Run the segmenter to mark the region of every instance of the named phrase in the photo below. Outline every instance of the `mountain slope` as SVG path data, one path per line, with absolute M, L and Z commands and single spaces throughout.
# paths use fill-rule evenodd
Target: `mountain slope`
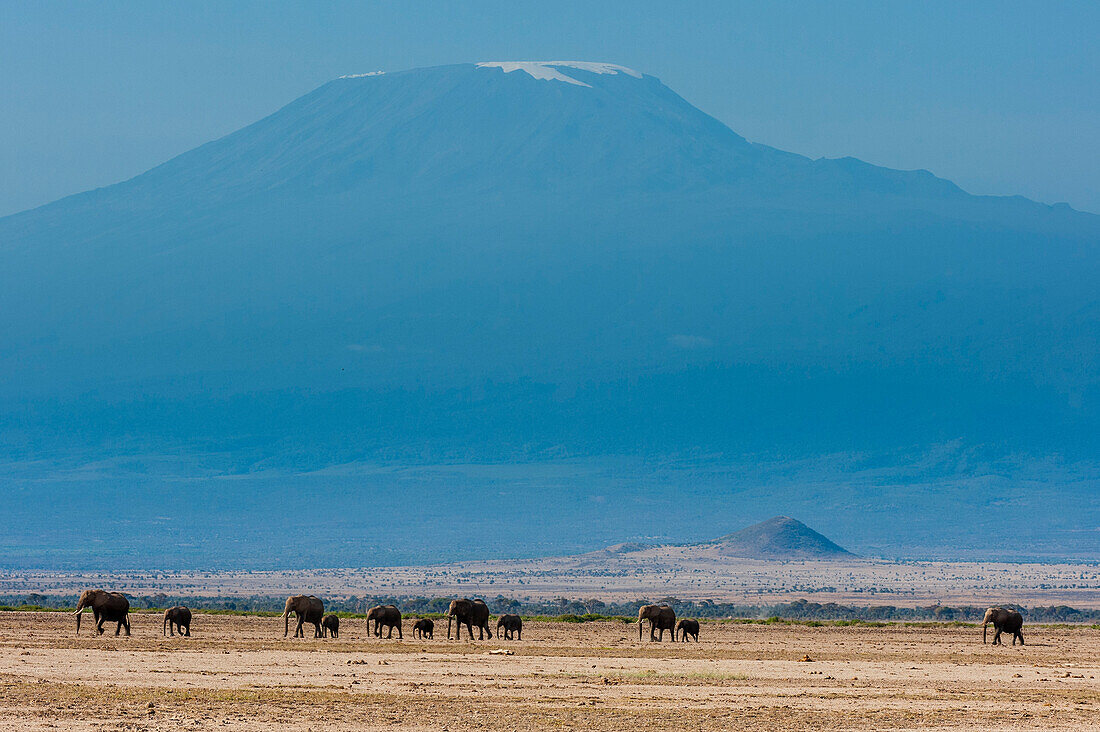
M 1020 199 L 972 196 L 925 171 L 892 171 L 851 159 L 815 160 L 750 143 L 651 77 L 606 64 L 457 65 L 334 80 L 246 128 L 179 156 L 133 179 L 0 220 L 0 456 L 23 465 L 163 465 L 161 456 L 180 456 L 168 474 L 141 468 L 165 492 L 176 478 L 275 470 L 298 475 L 345 463 L 517 462 L 558 456 L 599 462 L 604 456 L 883 455 L 950 444 L 1005 455 L 1092 457 L 1100 445 L 1100 300 L 1100 217 Z M 642 509 L 618 535 L 649 534 Z M 470 484 L 474 495 L 495 495 L 499 480 Z M 120 485 L 96 476 L 91 486 Z

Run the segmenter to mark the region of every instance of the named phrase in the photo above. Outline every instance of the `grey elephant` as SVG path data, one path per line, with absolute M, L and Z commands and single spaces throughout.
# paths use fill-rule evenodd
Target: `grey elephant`
M 498 633 L 498 637 L 508 641 L 514 638 L 517 640 L 522 640 L 522 620 L 519 615 L 511 614 L 500 615 L 497 623 Z M 501 630 L 502 626 L 504 630 L 503 635 L 501 635 Z
M 289 632 L 289 615 L 293 612 L 297 617 L 297 625 L 294 637 L 304 637 L 303 624 L 308 623 L 315 625 L 315 638 L 322 638 L 321 623 L 324 612 L 324 606 L 322 601 L 314 596 L 296 595 L 287 599 L 283 615 L 284 619 L 284 638 Z
M 374 621 L 373 635 L 381 639 L 383 626 L 388 627 L 387 638 L 392 638 L 392 634 L 395 628 L 402 639 L 402 617 L 398 608 L 393 605 L 372 606 L 368 611 L 367 616 L 368 630 L 372 629 L 370 623 Z
M 104 632 L 103 626 L 105 622 L 117 622 L 116 637 L 124 627 L 126 636 L 130 636 L 130 624 L 128 619 L 129 601 L 123 594 L 96 589 L 83 591 L 80 597 L 75 611 L 76 619 L 76 630 L 79 635 L 82 613 L 87 607 L 92 609 L 97 635 Z
M 676 627 L 677 634 L 682 642 L 686 642 L 689 635 L 693 637 L 694 641 L 698 643 L 698 637 L 700 628 L 700 624 L 698 620 L 690 619 L 681 619 Z
M 434 623 L 431 619 L 421 618 L 414 623 L 413 630 L 413 636 L 414 638 L 418 637 L 422 639 L 427 638 L 431 639 L 434 638 Z
M 993 623 L 995 634 L 992 643 L 994 645 L 1003 644 L 1001 640 L 1001 633 L 1006 631 L 1013 634 L 1012 644 L 1015 645 L 1017 640 L 1023 645 L 1024 639 L 1021 632 L 1023 621 L 1022 615 L 1017 611 L 999 607 L 992 607 L 987 609 L 983 618 L 983 645 L 986 641 L 988 624 Z
M 451 636 L 451 622 L 453 617 L 456 621 L 456 639 L 460 639 L 462 625 L 466 625 L 470 639 L 473 639 L 472 629 L 476 626 L 479 630 L 479 640 L 485 638 L 492 639 L 492 634 L 489 625 L 489 609 L 483 600 L 477 599 L 471 600 L 465 598 L 453 600 L 450 604 L 448 611 L 448 640 Z
M 176 606 L 165 610 L 164 615 L 162 631 L 162 635 L 175 635 L 177 631 L 182 636 L 190 637 L 190 626 L 192 618 L 192 613 L 189 608 L 182 606 Z
M 669 605 L 644 605 L 638 610 L 639 641 L 642 637 L 642 625 L 645 620 L 650 620 L 651 636 L 651 641 L 661 641 L 665 630 L 669 630 L 671 639 L 675 640 L 676 615 L 674 610 Z
M 334 614 L 328 614 L 323 617 L 321 622 L 322 628 L 322 637 L 326 637 L 330 636 L 335 639 L 339 637 L 339 617 Z

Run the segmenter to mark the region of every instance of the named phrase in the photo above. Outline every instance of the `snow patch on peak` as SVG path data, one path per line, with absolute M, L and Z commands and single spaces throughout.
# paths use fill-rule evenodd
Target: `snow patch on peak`
M 341 79 L 351 79 L 369 77 L 382 75 L 386 72 L 380 70 L 359 74 L 355 74 L 345 75 L 338 77 Z
M 614 64 L 594 62 L 556 61 L 546 61 L 542 62 L 481 62 L 476 64 L 477 68 L 501 68 L 506 74 L 517 70 L 524 71 L 535 79 L 559 81 L 590 88 L 590 85 L 561 72 L 557 68 L 569 68 L 599 74 L 617 74 L 622 73 L 637 78 L 642 78 L 642 74 L 632 69 Z

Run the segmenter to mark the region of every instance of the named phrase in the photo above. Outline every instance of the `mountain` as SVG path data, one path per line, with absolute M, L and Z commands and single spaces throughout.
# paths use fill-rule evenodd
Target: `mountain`
M 823 529 L 875 511 L 877 531 L 858 533 L 883 553 L 910 547 L 905 530 L 927 543 L 1026 539 L 1033 551 L 1091 552 L 1098 514 L 1086 499 L 1100 475 L 1093 461 L 1100 445 L 1100 254 L 1100 217 L 1018 198 L 973 196 L 925 171 L 894 171 L 850 159 L 811 159 L 749 142 L 650 76 L 610 64 L 507 62 L 457 65 L 335 79 L 250 126 L 185 153 L 133 179 L 0 219 L 0 495 L 18 507 L 5 551 L 41 562 L 85 561 L 79 522 L 93 516 L 119 543 L 109 555 L 130 557 L 166 531 L 174 544 L 159 560 L 324 562 L 332 547 L 298 554 L 281 543 L 286 536 L 326 536 L 338 547 L 422 561 L 429 548 L 394 548 L 396 540 L 448 537 L 476 557 L 490 548 L 478 505 L 504 493 L 541 514 L 516 513 L 515 534 L 493 552 L 592 550 L 614 535 L 689 539 L 754 509 L 746 496 L 775 486 L 772 475 L 747 486 L 745 465 L 818 466 L 788 478 L 767 503 L 790 512 L 825 506 Z M 287 509 L 303 496 L 340 494 L 341 514 L 309 517 Z M 1032 502 L 1051 517 L 1037 528 L 1018 508 Z M 696 519 L 672 508 L 688 493 L 698 498 Z M 865 477 L 858 491 L 845 481 L 852 460 Z M 394 501 L 392 512 L 376 512 L 371 501 Z M 410 509 L 403 495 L 426 497 Z
M 707 543 L 722 556 L 739 557 L 757 559 L 824 559 L 853 558 L 854 555 L 799 521 L 785 516 L 777 516 Z

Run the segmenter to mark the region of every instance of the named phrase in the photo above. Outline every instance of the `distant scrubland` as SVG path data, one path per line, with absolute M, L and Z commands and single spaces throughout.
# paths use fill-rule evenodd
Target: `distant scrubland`
M 616 618 L 635 619 L 639 606 L 652 602 L 662 602 L 673 606 L 679 616 L 718 620 L 791 621 L 932 622 L 980 622 L 986 606 L 962 605 L 958 606 L 936 605 L 909 607 L 886 605 L 858 606 L 797 600 L 792 602 L 754 605 L 677 599 L 673 597 L 640 599 L 628 602 L 606 602 L 593 598 L 530 602 L 498 595 L 486 600 L 494 613 L 515 613 L 530 618 L 579 622 Z M 248 597 L 189 596 L 158 594 L 130 597 L 133 611 L 154 611 L 177 605 L 186 605 L 197 611 L 250 614 L 281 614 L 286 597 L 260 595 Z M 441 616 L 446 612 L 451 597 L 348 596 L 324 598 L 327 610 L 346 616 L 362 615 L 375 604 L 396 604 L 406 615 Z M 1029 623 L 1073 623 L 1100 624 L 1100 609 L 1080 609 L 1064 605 L 1026 607 L 1009 603 L 1002 604 L 1019 610 Z M 0 596 L 0 611 L 23 610 L 63 610 L 75 607 L 78 596 L 31 594 Z

